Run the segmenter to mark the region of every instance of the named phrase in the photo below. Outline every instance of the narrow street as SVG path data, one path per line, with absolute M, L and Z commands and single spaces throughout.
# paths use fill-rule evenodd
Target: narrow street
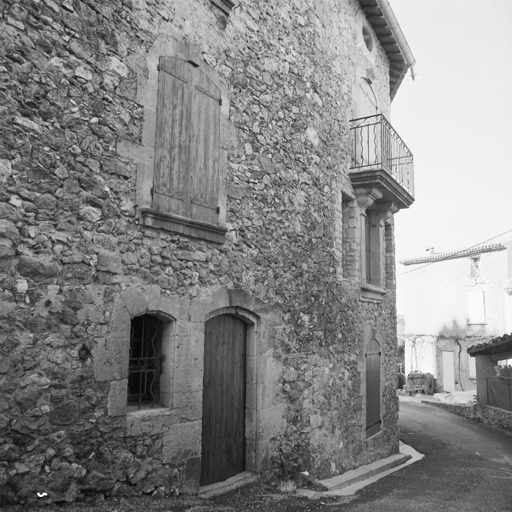
M 512 512 L 512 435 L 460 417 L 430 405 L 419 402 L 417 398 L 404 397 L 401 401 L 400 414 L 401 440 L 425 455 L 424 459 L 389 476 L 362 490 L 357 500 L 339 510 L 392 512 L 411 511 L 484 512 L 491 511 Z
M 366 511 L 393 512 L 512 512 L 512 435 L 455 415 L 431 405 L 421 403 L 421 397 L 402 397 L 400 405 L 401 440 L 423 454 L 425 458 L 392 474 L 363 489 L 349 502 L 349 498 L 342 498 L 337 502 L 326 502 L 325 506 L 309 510 L 322 510 L 360 512 Z M 286 499 L 259 508 L 255 500 L 254 508 L 236 509 L 241 510 L 293 511 L 286 505 Z M 218 499 L 225 507 L 230 505 L 229 496 Z M 308 508 L 296 508 L 296 510 L 308 510 Z

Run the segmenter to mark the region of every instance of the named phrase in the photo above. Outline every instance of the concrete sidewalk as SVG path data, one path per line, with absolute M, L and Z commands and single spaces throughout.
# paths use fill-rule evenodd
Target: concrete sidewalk
M 319 492 L 307 489 L 297 489 L 296 494 L 308 497 L 311 499 L 319 499 L 325 496 L 349 496 L 354 494 L 359 490 L 380 479 L 422 459 L 424 455 L 419 453 L 411 447 L 401 442 L 400 443 L 399 453 L 347 472 L 341 475 L 317 482 L 328 490 Z

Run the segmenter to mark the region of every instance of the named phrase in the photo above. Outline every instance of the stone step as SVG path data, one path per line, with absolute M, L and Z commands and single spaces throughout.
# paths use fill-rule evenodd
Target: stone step
M 338 490 L 372 477 L 387 470 L 403 464 L 408 461 L 412 456 L 408 454 L 399 453 L 385 458 L 349 471 L 343 474 L 323 480 L 320 480 L 319 483 L 324 486 L 330 491 Z
M 224 494 L 226 493 L 244 486 L 258 481 L 258 475 L 251 472 L 245 471 L 224 481 L 200 487 L 198 496 L 205 499 Z

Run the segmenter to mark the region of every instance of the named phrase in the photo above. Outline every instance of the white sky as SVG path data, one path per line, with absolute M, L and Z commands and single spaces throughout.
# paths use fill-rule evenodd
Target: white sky
M 414 256 L 427 256 L 426 249 L 434 246 L 436 252 L 452 251 L 474 245 L 512 229 L 512 0 L 390 0 L 391 5 L 416 60 L 416 80 L 412 81 L 409 73 L 404 80 L 392 104 L 392 124 L 414 154 L 416 200 L 410 208 L 395 214 L 397 261 Z M 397 264 L 397 274 L 406 268 Z

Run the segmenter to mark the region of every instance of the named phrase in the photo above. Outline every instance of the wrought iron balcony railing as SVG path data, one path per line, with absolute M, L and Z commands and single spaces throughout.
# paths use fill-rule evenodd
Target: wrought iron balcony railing
M 372 116 L 350 120 L 350 126 L 353 137 L 352 163 L 349 173 L 384 170 L 414 198 L 414 182 L 413 155 L 401 138 L 383 114 Z

